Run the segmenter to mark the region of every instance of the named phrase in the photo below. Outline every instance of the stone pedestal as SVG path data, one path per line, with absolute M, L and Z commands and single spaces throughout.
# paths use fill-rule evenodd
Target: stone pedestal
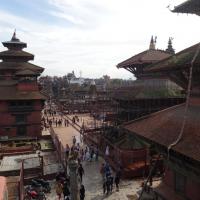
M 78 200 L 80 199 L 79 190 L 77 175 L 77 171 L 78 163 L 74 160 L 70 160 L 68 163 L 69 170 L 70 180 L 70 184 L 71 196 L 71 200 Z

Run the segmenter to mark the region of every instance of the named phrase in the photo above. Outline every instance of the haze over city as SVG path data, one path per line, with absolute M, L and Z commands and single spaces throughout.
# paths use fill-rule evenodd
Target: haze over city
M 15 28 L 17 35 L 21 40 L 28 43 L 28 47 L 27 51 L 34 52 L 35 56 L 35 63 L 46 68 L 43 75 L 63 75 L 74 70 L 78 76 L 81 70 L 84 77 L 94 78 L 100 77 L 107 73 L 112 78 L 133 78 L 132 74 L 125 70 L 116 68 L 116 65 L 123 60 L 147 49 L 152 35 L 157 36 L 157 41 L 156 48 L 162 49 L 166 49 L 169 37 L 174 37 L 173 46 L 177 52 L 198 42 L 200 31 L 196 26 L 200 19 L 194 14 L 189 17 L 185 14 L 178 17 L 176 13 L 172 13 L 168 10 L 183 2 L 183 0 L 167 0 L 163 1 L 157 0 L 152 1 L 142 0 L 138 1 L 124 0 L 75 0 L 71 1 L 63 0 L 36 0 L 32 1 L 22 0 L 0 0 L 1 5 L 0 12 L 0 33 L 1 41 L 8 41 Z M 1 45 L 0 50 L 4 50 Z

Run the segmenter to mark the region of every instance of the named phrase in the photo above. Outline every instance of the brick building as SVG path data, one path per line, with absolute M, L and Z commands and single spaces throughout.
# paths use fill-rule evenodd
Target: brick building
M 19 136 L 41 136 L 41 112 L 45 98 L 45 96 L 40 93 L 40 88 L 37 81 L 37 77 L 42 73 L 44 69 L 29 62 L 27 62 L 34 59 L 34 55 L 22 50 L 27 47 L 27 43 L 21 42 L 16 36 L 15 31 L 10 41 L 2 42 L 3 46 L 9 49 L 0 53 L 0 58 L 3 62 L 0 62 L 0 133 L 1 139 Z

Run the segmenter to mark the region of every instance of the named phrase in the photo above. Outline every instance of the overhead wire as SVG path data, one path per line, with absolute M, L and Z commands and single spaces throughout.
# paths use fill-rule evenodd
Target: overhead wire
M 194 62 L 195 62 L 198 55 L 199 55 L 200 49 L 200 44 L 199 44 L 195 52 L 190 64 L 189 73 L 189 77 L 187 90 L 186 101 L 184 110 L 183 119 L 179 135 L 178 135 L 177 139 L 168 146 L 167 157 L 167 163 L 169 162 L 170 152 L 171 148 L 177 145 L 181 140 L 183 136 L 183 134 L 185 127 L 187 119 L 189 104 L 191 94 L 192 80 L 193 70 L 194 66 Z
M 184 111 L 183 121 L 181 127 L 180 132 L 176 140 L 168 146 L 167 161 L 167 163 L 169 163 L 170 151 L 170 149 L 176 145 L 181 141 L 183 134 L 186 123 L 188 111 L 190 98 L 191 95 L 192 79 L 194 64 L 195 61 L 200 52 L 200 42 L 195 52 L 190 64 L 189 73 L 189 77 L 187 90 L 186 101 Z M 139 197 L 138 196 L 138 200 L 141 200 L 143 194 L 148 182 L 151 177 L 153 172 L 156 167 L 156 163 L 157 163 L 161 155 L 160 153 L 159 156 L 154 165 L 151 169 L 145 182 L 142 190 Z

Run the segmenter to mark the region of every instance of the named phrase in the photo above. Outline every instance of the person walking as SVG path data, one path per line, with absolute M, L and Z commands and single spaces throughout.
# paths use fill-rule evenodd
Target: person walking
M 103 181 L 103 194 L 107 193 L 106 192 L 106 178 L 104 178 Z
M 97 146 L 95 154 L 96 154 L 95 160 L 98 161 L 99 153 L 99 151 L 98 146 Z
M 107 196 L 110 192 L 110 181 L 108 176 L 106 179 L 106 186 L 107 194 L 106 192 Z
M 100 173 L 102 177 L 102 180 L 104 180 L 105 176 L 105 164 L 103 162 L 100 168 Z
M 68 159 L 70 150 L 70 148 L 68 144 L 66 144 L 65 152 L 66 154 L 66 159 Z
M 81 163 L 80 163 L 78 168 L 78 172 L 80 179 L 81 184 L 82 182 L 82 177 L 84 174 L 84 170 Z
M 60 181 L 58 181 L 55 186 L 56 193 L 58 197 L 59 200 L 61 200 L 61 196 L 63 192 L 63 190 L 62 185 Z
M 119 173 L 116 173 L 115 178 L 116 191 L 119 191 L 119 186 L 120 178 L 118 174 Z
M 76 143 L 76 138 L 77 137 L 73 136 L 73 143 L 74 147 Z
M 80 191 L 80 200 L 84 200 L 85 196 L 85 189 L 83 184 L 81 184 Z
M 112 193 L 113 187 L 113 179 L 114 179 L 111 173 L 111 176 L 109 177 L 110 189 L 111 194 Z
M 67 182 L 65 181 L 63 185 L 63 190 L 64 200 L 69 200 L 70 196 L 70 193 Z

